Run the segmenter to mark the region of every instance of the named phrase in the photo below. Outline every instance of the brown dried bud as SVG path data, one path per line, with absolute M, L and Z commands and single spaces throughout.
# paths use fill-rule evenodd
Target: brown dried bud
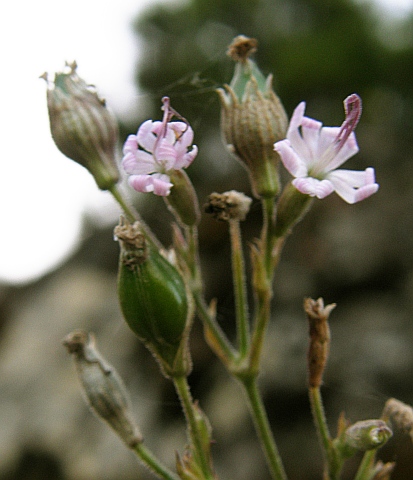
M 318 387 L 322 384 L 322 380 L 328 357 L 330 341 L 330 333 L 328 321 L 331 311 L 335 308 L 336 304 L 331 304 L 324 307 L 323 299 L 321 297 L 316 301 L 307 297 L 304 301 L 304 307 L 309 323 L 309 331 L 310 339 L 308 355 L 309 386 L 313 388 Z
M 382 418 L 390 423 L 394 428 L 410 435 L 413 442 L 413 409 L 411 406 L 404 403 L 394 398 L 390 398 L 385 404 L 382 415 Z
M 208 200 L 204 207 L 205 212 L 212 215 L 215 219 L 222 221 L 227 221 L 234 220 L 243 221 L 248 213 L 252 200 L 251 198 L 240 192 L 233 190 L 220 194 L 215 192 L 209 195 Z
M 252 54 L 256 52 L 258 44 L 257 40 L 253 38 L 249 38 L 243 35 L 238 35 L 240 36 L 235 37 L 233 41 L 229 46 L 227 51 L 227 55 L 236 61 L 244 61 Z

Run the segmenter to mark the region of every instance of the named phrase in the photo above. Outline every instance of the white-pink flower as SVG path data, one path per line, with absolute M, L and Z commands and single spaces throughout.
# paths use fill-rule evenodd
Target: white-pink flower
M 180 121 L 169 121 L 175 113 L 170 106 L 168 97 L 163 97 L 163 103 L 164 117 L 162 122 L 149 120 L 145 121 L 139 128 L 136 135 L 129 135 L 123 147 L 123 154 L 122 165 L 125 171 L 129 175 L 129 183 L 136 190 L 143 193 L 152 192 L 157 195 L 168 196 L 173 185 L 170 181 L 169 172 L 188 167 L 197 155 L 198 150 L 196 146 L 192 144 L 194 134 L 192 129 L 187 123 Z
M 300 192 L 323 199 L 334 191 L 347 202 L 351 204 L 358 202 L 377 192 L 379 186 L 375 181 L 375 173 L 373 168 L 368 168 L 364 171 L 337 169 L 347 160 L 359 151 L 354 131 L 361 114 L 361 100 L 358 95 L 352 94 L 344 100 L 346 118 L 341 127 L 323 127 L 322 123 L 304 116 L 305 108 L 305 102 L 300 103 L 296 108 L 292 116 L 287 133 L 286 139 L 275 143 L 274 148 L 279 154 L 285 167 L 295 178 L 292 183 Z

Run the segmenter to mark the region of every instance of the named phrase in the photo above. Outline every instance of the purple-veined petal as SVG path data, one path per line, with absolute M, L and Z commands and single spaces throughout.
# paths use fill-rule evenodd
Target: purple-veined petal
M 155 143 L 157 139 L 156 132 L 161 124 L 159 121 L 153 122 L 150 120 L 146 120 L 139 128 L 137 134 L 137 139 L 138 143 L 142 148 L 148 152 L 152 153 L 154 149 Z
M 282 161 L 285 167 L 293 176 L 298 177 L 302 177 L 307 176 L 308 172 L 307 165 L 292 147 L 289 140 L 285 139 L 277 142 L 274 145 L 274 150 L 279 154 Z
M 187 168 L 193 161 L 197 155 L 198 151 L 198 147 L 195 145 L 193 145 L 191 150 L 183 155 L 178 157 L 176 160 L 175 165 L 175 169 Z
M 334 187 L 332 183 L 328 180 L 320 180 L 310 177 L 304 177 L 302 178 L 297 178 L 292 181 L 292 183 L 297 190 L 304 194 L 307 194 L 313 197 L 315 196 L 320 199 L 323 199 L 334 191 Z
M 168 175 L 164 174 L 154 174 L 153 176 L 152 174 L 153 188 L 153 193 L 160 196 L 168 196 L 173 185 L 170 181 L 170 179 Z
M 137 136 L 135 135 L 129 135 L 126 140 L 123 147 L 123 153 L 126 154 L 130 152 L 133 153 L 137 151 L 138 147 Z
M 133 175 L 129 177 L 129 184 L 137 191 L 143 193 L 147 193 L 152 192 L 157 195 L 162 196 L 166 196 L 170 194 L 170 190 L 173 185 L 169 180 L 169 176 L 162 174 L 154 174 L 152 175 Z
M 151 175 L 131 175 L 128 180 L 130 185 L 137 191 L 142 193 L 146 193 L 154 191 L 153 190 L 153 180 Z
M 139 150 L 134 154 L 130 152 L 125 155 L 122 160 L 122 166 L 126 173 L 130 175 L 134 175 L 149 174 L 155 171 L 156 168 L 153 156 L 150 154 L 142 150 Z
M 180 155 L 184 155 L 188 150 L 192 143 L 194 134 L 191 128 L 192 127 L 186 126 L 185 124 L 181 124 L 187 127 L 183 130 L 177 129 L 176 132 L 177 138 L 174 146 L 179 156 Z M 177 123 L 179 122 L 174 122 Z
M 162 171 L 167 171 L 175 168 L 175 164 L 177 155 L 176 151 L 173 145 L 165 138 L 161 138 L 156 145 L 154 154 L 156 162 L 159 167 Z

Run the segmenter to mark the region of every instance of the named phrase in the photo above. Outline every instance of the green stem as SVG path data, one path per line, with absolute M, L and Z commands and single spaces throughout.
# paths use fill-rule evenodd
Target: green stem
M 141 221 L 139 214 L 136 212 L 127 204 L 122 195 L 117 187 L 117 185 L 113 185 L 109 190 L 112 195 L 119 205 L 125 214 L 127 218 L 130 222 L 133 222 L 137 220 Z
M 249 355 L 249 365 L 250 373 L 257 375 L 259 371 L 262 351 L 266 332 L 270 317 L 271 312 L 270 308 L 272 295 L 271 289 L 263 288 L 255 291 L 257 303 L 256 308 L 257 310 L 255 314 L 254 327 L 251 344 Z
M 186 226 L 185 229 L 185 237 L 187 244 L 187 264 L 189 268 L 190 272 L 191 280 L 191 286 L 192 290 L 202 291 L 202 279 L 200 266 L 199 253 L 198 231 L 197 227 L 193 226 Z
M 309 394 L 314 423 L 316 427 L 324 457 L 325 463 L 325 468 L 328 480 L 338 480 L 342 465 L 342 462 L 333 446 L 326 418 L 323 404 L 320 389 L 319 387 L 309 387 Z
M 247 353 L 249 345 L 248 301 L 247 303 L 247 298 L 244 257 L 242 247 L 240 225 L 239 220 L 230 220 L 229 225 L 231 242 L 232 264 L 232 268 L 234 289 L 236 312 L 237 330 L 239 354 L 241 358 L 244 358 Z
M 375 457 L 376 451 L 375 449 L 366 451 L 361 462 L 354 480 L 371 480 L 374 476 L 376 472 L 372 469 L 372 465 Z
M 179 477 L 167 468 L 160 463 L 160 462 L 148 448 L 142 443 L 137 443 L 133 448 L 133 450 L 147 468 L 153 472 L 159 477 L 165 480 L 179 480 Z
M 158 250 L 163 247 L 150 229 L 137 212 L 131 207 L 127 204 L 117 186 L 118 185 L 113 185 L 109 190 L 109 191 L 117 202 L 125 214 L 129 222 L 139 221 L 143 229 L 150 244 Z
M 263 258 L 268 280 L 271 281 L 272 279 L 274 267 L 273 256 L 274 234 L 273 236 L 275 217 L 275 208 L 274 199 L 271 197 L 262 199 L 263 219 L 263 225 L 261 237 L 261 241 Z
M 204 326 L 206 333 L 206 338 L 209 345 L 218 356 L 223 361 L 224 365 L 228 366 L 233 363 L 237 356 L 237 354 L 219 325 L 216 321 L 215 316 L 211 314 L 209 309 L 206 304 L 201 292 L 195 291 L 193 294 L 198 314 Z
M 214 480 L 214 476 L 212 472 L 212 468 L 210 464 L 209 452 L 205 452 L 204 444 L 202 439 L 203 433 L 197 420 L 193 402 L 186 376 L 180 376 L 172 378 L 183 409 L 188 427 L 189 438 L 197 463 L 203 474 L 205 480 Z
M 256 378 L 241 378 L 241 381 L 247 395 L 251 413 L 257 433 L 259 437 L 266 456 L 268 466 L 270 470 L 272 478 L 275 480 L 286 480 L 287 478 L 269 423 L 268 419 L 260 393 L 258 389 Z
M 206 336 L 210 346 L 226 365 L 232 363 L 236 357 L 236 353 L 222 330 L 207 305 L 204 299 L 202 289 L 202 279 L 200 267 L 197 227 L 187 227 L 185 231 L 188 248 L 188 253 L 186 261 L 191 277 L 191 288 L 197 311 L 206 331 Z

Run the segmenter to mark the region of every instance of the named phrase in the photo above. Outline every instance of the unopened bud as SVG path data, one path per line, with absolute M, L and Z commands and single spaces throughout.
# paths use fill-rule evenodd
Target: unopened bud
M 344 433 L 340 438 L 340 445 L 339 447 L 344 457 L 349 457 L 360 451 L 362 452 L 382 447 L 392 436 L 392 431 L 384 421 L 375 419 L 357 422 L 346 429 Z
M 100 189 L 107 190 L 118 182 L 119 174 L 116 162 L 116 148 L 118 140 L 118 129 L 116 119 L 106 107 L 105 101 L 99 98 L 94 88 L 89 85 L 76 74 L 77 64 L 66 64 L 66 71 L 55 74 L 53 82 L 49 80 L 46 73 L 43 77 L 48 82 L 47 99 L 51 132 L 54 141 L 59 150 L 65 155 L 90 171 Z
M 265 78 L 256 65 L 249 57 L 256 49 L 256 40 L 240 36 L 235 38 L 229 49 L 229 54 L 236 62 L 234 75 L 230 85 L 218 90 L 221 102 L 221 129 L 228 148 L 242 164 L 246 167 L 249 174 L 254 195 L 258 197 L 275 197 L 279 190 L 279 179 L 278 168 L 279 158 L 278 153 L 274 151 L 274 143 L 285 138 L 288 121 L 286 113 L 279 99 L 272 89 L 272 75 Z
M 252 200 L 251 198 L 240 192 L 233 190 L 220 194 L 215 192 L 209 195 L 208 200 L 204 207 L 205 212 L 210 214 L 219 221 L 228 221 L 232 220 L 243 221 L 248 213 Z
M 304 302 L 304 307 L 309 323 L 309 334 L 310 338 L 308 354 L 308 361 L 309 383 L 310 387 L 319 387 L 322 383 L 323 375 L 327 362 L 329 352 L 330 340 L 330 332 L 328 323 L 329 315 L 336 305 L 332 304 L 325 306 L 321 297 L 316 301 L 310 298 L 306 298 Z
M 166 204 L 177 220 L 181 225 L 192 226 L 196 226 L 200 220 L 200 213 L 198 200 L 193 185 L 184 170 L 172 170 L 170 174 L 170 179 L 173 184 L 173 187 L 169 195 L 164 197 Z
M 394 398 L 390 398 L 386 403 L 383 411 L 382 418 L 387 421 L 396 429 L 405 433 L 409 434 L 413 441 L 413 409 L 411 406 L 404 403 Z
M 120 377 L 114 368 L 106 362 L 96 348 L 95 341 L 93 335 L 84 331 L 79 330 L 68 334 L 62 342 L 73 356 L 80 381 L 87 400 L 92 410 L 98 417 L 107 422 L 110 426 L 127 445 L 132 448 L 142 441 L 141 435 L 131 415 L 129 401 L 126 389 Z
M 372 480 L 389 480 L 391 479 L 391 475 L 395 468 L 396 464 L 396 462 L 390 462 L 384 463 L 380 461 L 378 461 L 375 466 L 374 469 L 375 474 L 372 478 Z
M 114 231 L 115 238 L 120 242 L 120 255 L 118 279 L 118 292 L 120 304 L 124 317 L 130 328 L 151 351 L 159 362 L 165 375 L 170 376 L 187 373 L 190 366 L 187 350 L 187 340 L 192 318 L 192 306 L 189 301 L 185 283 L 180 273 L 166 258 L 148 243 L 138 221 L 132 225 L 122 217 L 121 221 Z

